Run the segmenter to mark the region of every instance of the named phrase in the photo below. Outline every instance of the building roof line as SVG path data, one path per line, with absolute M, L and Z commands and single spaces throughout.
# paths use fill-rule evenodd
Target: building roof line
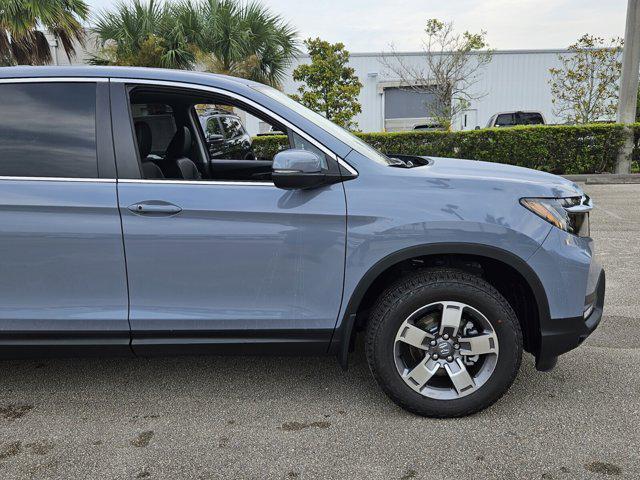
M 508 49 L 506 50 L 492 50 L 492 55 L 513 54 L 554 54 L 569 53 L 569 49 Z M 399 51 L 395 52 L 387 51 L 379 51 L 375 52 L 350 52 L 350 57 L 375 57 L 395 55 L 400 56 L 423 56 L 427 53 L 423 51 Z M 488 52 L 485 50 L 469 52 L 472 54 L 482 54 Z M 309 54 L 300 54 L 297 58 L 309 58 Z M 451 52 L 442 52 L 443 55 Z M 435 53 L 440 54 L 440 52 L 436 52 Z

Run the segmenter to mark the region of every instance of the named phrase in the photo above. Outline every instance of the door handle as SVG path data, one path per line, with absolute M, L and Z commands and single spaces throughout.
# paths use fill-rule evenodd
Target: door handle
M 132 212 L 139 215 L 149 215 L 168 216 L 180 213 L 183 210 L 178 206 L 167 202 L 157 201 L 146 201 L 144 202 L 136 203 L 129 206 L 128 209 Z

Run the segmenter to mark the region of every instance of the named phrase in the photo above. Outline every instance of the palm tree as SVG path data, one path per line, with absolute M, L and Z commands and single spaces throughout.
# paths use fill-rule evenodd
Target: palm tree
M 84 45 L 84 30 L 81 22 L 88 18 L 88 5 L 82 0 L 0 0 L 0 63 L 5 65 L 24 64 L 40 65 L 50 63 L 52 59 L 48 41 L 42 29 L 49 31 L 61 44 L 69 59 L 75 54 L 74 41 Z
M 115 10 L 102 12 L 97 16 L 93 30 L 97 37 L 100 51 L 90 59 L 90 63 L 106 65 L 125 65 L 191 69 L 198 63 L 205 71 L 234 75 L 277 86 L 279 85 L 298 50 L 297 32 L 279 16 L 273 14 L 261 4 L 254 2 L 245 4 L 238 0 L 183 0 L 177 3 L 163 3 L 159 0 L 134 0 L 130 3 L 120 3 Z
M 293 58 L 299 51 L 296 31 L 279 16 L 272 13 L 258 2 L 244 4 L 236 0 L 206 0 L 196 3 L 186 0 L 175 6 L 175 14 L 187 35 L 195 42 L 199 49 L 198 60 L 206 71 L 237 76 L 276 86 L 280 84 Z
M 146 1 L 134 0 L 130 4 L 119 3 L 114 11 L 104 11 L 98 14 L 92 31 L 96 34 L 100 51 L 89 59 L 90 63 L 100 65 L 122 65 L 188 69 L 193 68 L 197 48 L 194 41 L 185 34 L 185 30 L 175 15 L 174 9 L 171 5 L 152 0 Z

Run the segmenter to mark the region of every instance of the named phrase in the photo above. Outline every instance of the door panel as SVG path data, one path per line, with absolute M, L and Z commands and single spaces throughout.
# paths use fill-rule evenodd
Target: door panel
M 68 343 L 72 338 L 77 345 L 106 343 L 123 346 L 125 351 L 129 350 L 129 325 L 127 319 L 127 295 L 121 227 L 117 206 L 115 182 L 84 181 L 2 180 L 0 184 L 0 253 L 2 268 L 0 279 L 0 328 L 3 353 L 9 353 L 7 349 L 10 345 L 20 345 L 41 339 L 40 345 Z
M 345 197 L 342 184 L 310 191 L 283 191 L 269 184 L 161 181 L 145 182 L 123 180 L 118 185 L 126 252 L 130 294 L 130 313 L 134 350 L 143 353 L 152 352 L 154 346 L 187 343 L 191 349 L 198 344 L 220 345 L 235 343 L 307 345 L 306 349 L 315 347 L 320 351 L 325 351 L 339 311 L 343 279 L 346 225 Z M 148 202 L 177 206 L 181 211 L 171 215 L 141 215 L 130 210 L 129 206 Z
M 235 332 L 236 337 L 248 337 L 280 331 L 304 330 L 310 337 L 328 340 L 340 308 L 345 244 L 345 202 L 342 184 L 314 191 L 284 191 L 267 184 L 247 185 L 169 182 L 122 182 L 118 186 L 127 258 L 131 304 L 131 324 L 134 335 L 134 345 L 141 343 L 141 338 L 158 338 L 169 332 L 214 338 L 226 332 Z M 182 211 L 170 216 L 139 215 L 127 209 L 131 205 L 160 199 L 164 203 L 178 206 Z

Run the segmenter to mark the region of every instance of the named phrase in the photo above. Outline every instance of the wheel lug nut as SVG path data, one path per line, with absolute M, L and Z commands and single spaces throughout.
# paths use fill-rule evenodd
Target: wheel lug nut
M 433 353 L 431 357 L 432 357 L 433 360 L 437 360 L 439 357 L 440 356 L 436 353 Z
M 448 340 L 449 339 L 449 335 L 448 334 L 444 334 L 443 337 L 444 340 Z
M 461 346 L 457 343 L 456 343 L 452 346 L 454 346 L 454 349 L 459 349 L 460 347 Z
M 449 362 L 452 362 L 453 361 L 453 357 L 451 356 L 449 356 L 445 359 Z
M 430 343 L 431 346 L 435 346 L 437 343 L 435 339 L 433 340 L 431 340 Z

